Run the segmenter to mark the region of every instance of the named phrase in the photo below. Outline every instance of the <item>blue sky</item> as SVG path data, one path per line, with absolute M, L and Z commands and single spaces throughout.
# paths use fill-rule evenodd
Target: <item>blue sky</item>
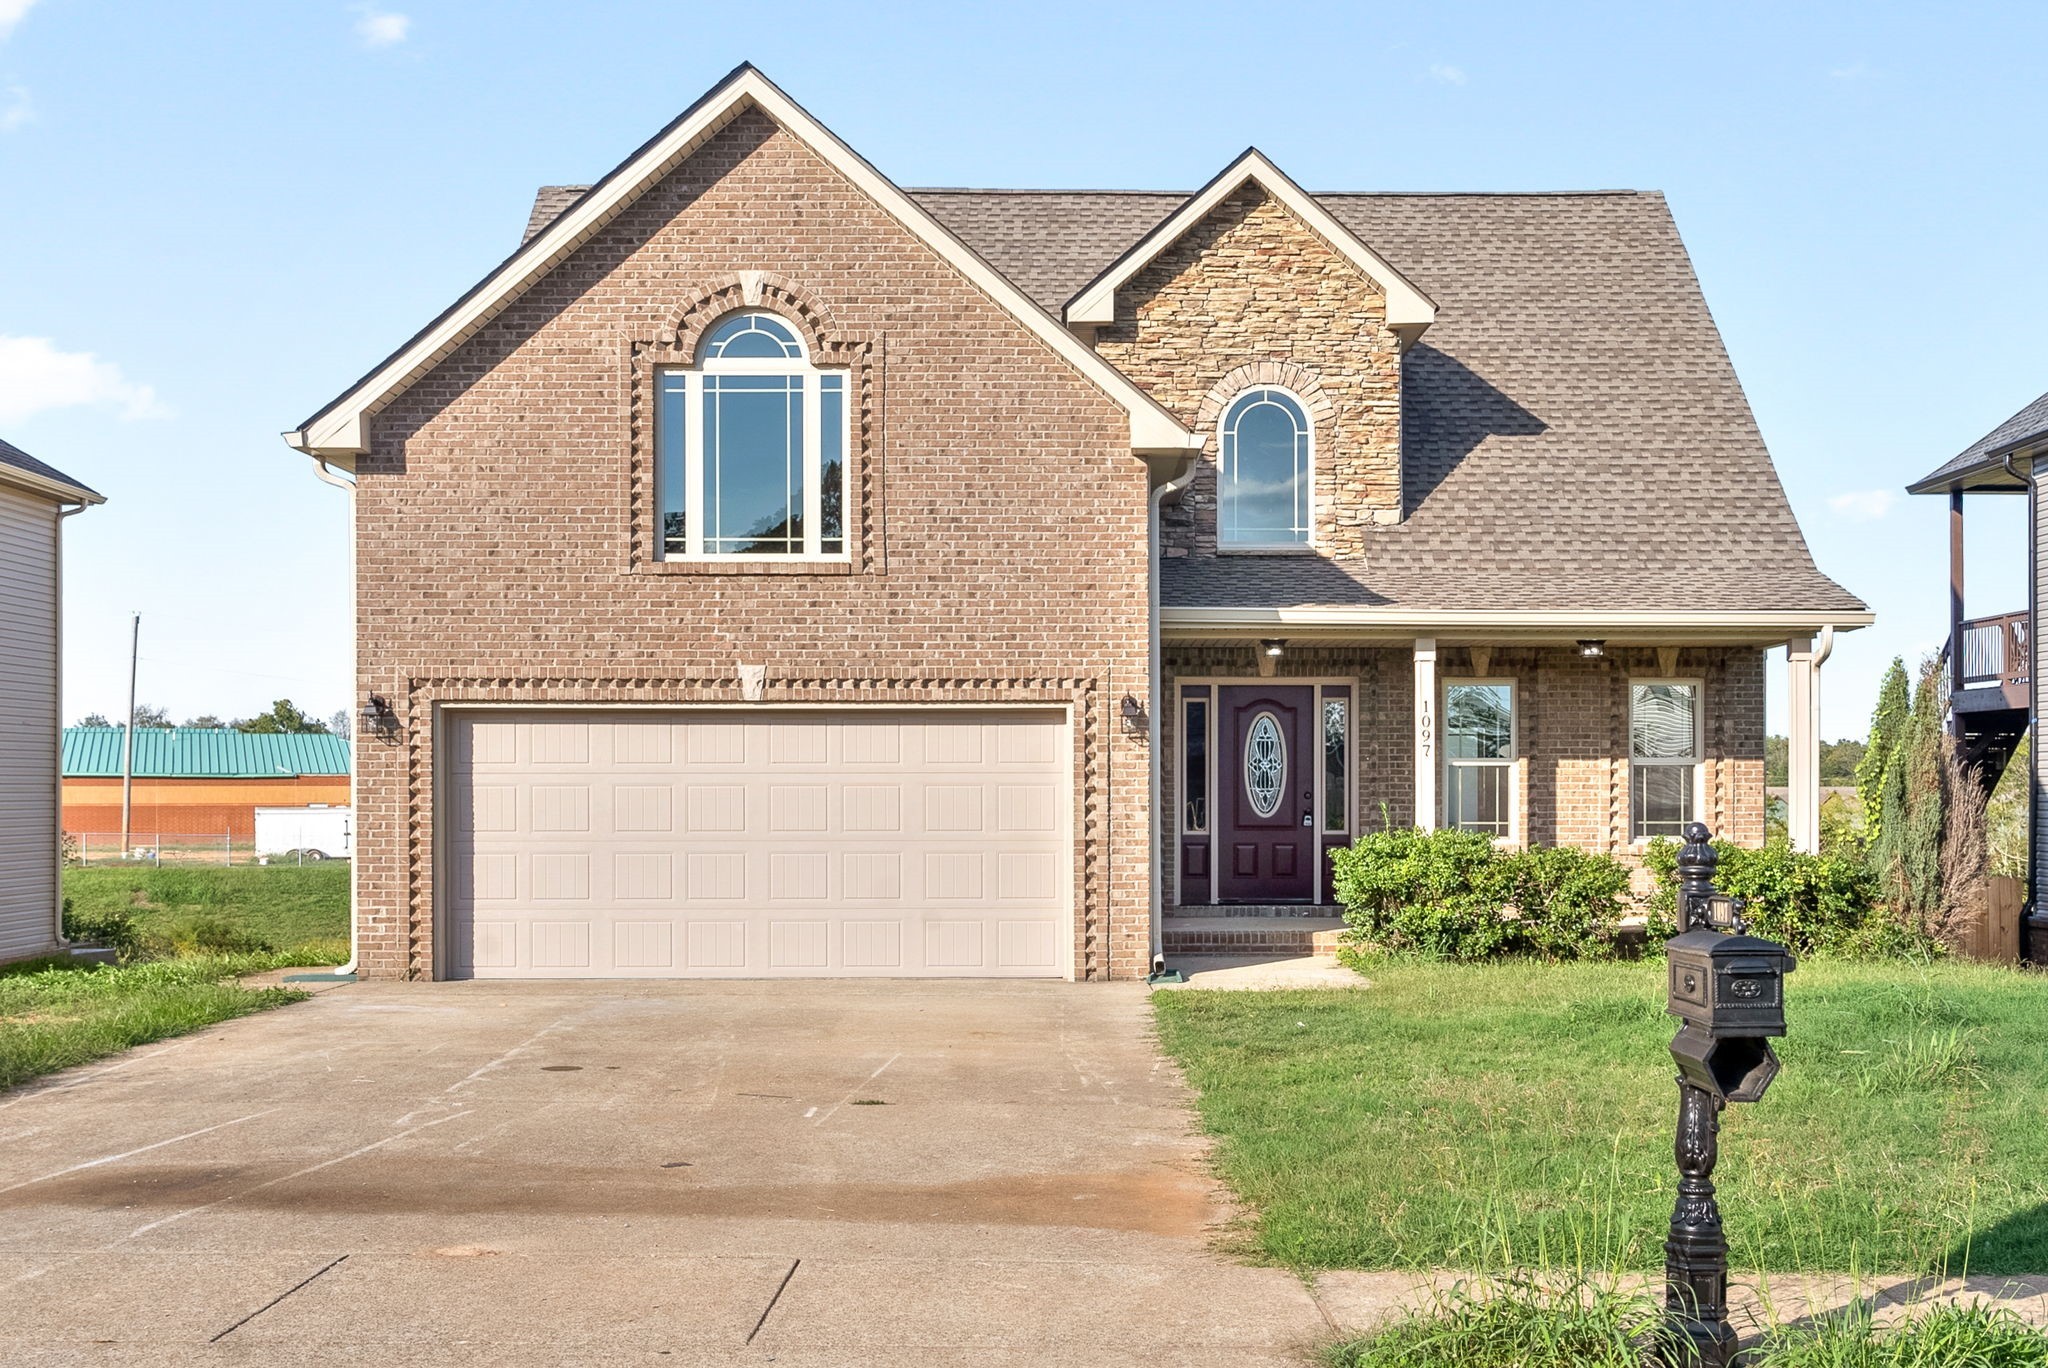
M 1431 4 L 888 6 L 605 4 L 526 6 L 426 0 L 148 5 L 97 0 L 0 0 L 0 435 L 110 494 L 110 503 L 67 524 L 66 717 L 124 707 L 128 613 L 145 616 L 141 695 L 177 716 L 247 714 L 286 694 L 321 715 L 346 703 L 343 501 L 277 438 L 443 307 L 514 246 L 537 183 L 593 180 L 741 60 L 752 60 L 900 184 L 1194 188 L 1252 142 L 1309 188 L 1486 190 L 1639 187 L 1666 191 L 1798 514 L 1822 567 L 1874 605 L 1879 626 L 1843 639 L 1825 675 L 1826 734 L 1862 734 L 1883 663 L 1934 649 L 1945 633 L 1945 515 L 1940 500 L 1906 499 L 1899 489 L 2048 387 L 2048 186 L 2037 58 L 2048 49 L 2048 6 Z M 1971 508 L 1971 612 L 2024 606 L 2019 500 L 1978 499 Z

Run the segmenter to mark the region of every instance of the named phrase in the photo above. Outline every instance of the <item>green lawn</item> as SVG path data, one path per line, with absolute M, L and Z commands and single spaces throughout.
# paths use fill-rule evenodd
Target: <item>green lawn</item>
M 133 924 L 125 946 L 129 963 L 98 967 L 50 960 L 0 970 L 0 1089 L 131 1047 L 301 999 L 304 993 L 282 988 L 250 988 L 237 981 L 244 975 L 286 966 L 338 964 L 348 958 L 348 866 L 325 864 L 305 867 L 180 868 L 77 868 L 65 870 L 64 891 L 75 923 L 108 927 L 124 917 Z
M 1676 1022 L 1662 1014 L 1662 963 L 1596 965 L 1376 965 L 1369 990 L 1275 993 L 1174 991 L 1154 995 L 1161 1038 L 1195 1085 L 1221 1173 L 1254 1212 L 1244 1236 L 1253 1256 L 1296 1268 L 1554 1267 L 1644 1269 L 1658 1266 L 1676 1178 L 1670 1150 L 1676 1097 L 1666 1047 Z M 1777 1046 L 1786 1068 L 1763 1104 L 1731 1109 L 1724 1122 L 1719 1179 L 1735 1264 L 1746 1270 L 2048 1272 L 2048 977 L 1967 964 L 1908 967 L 1808 963 L 1789 981 L 1790 1038 Z
M 349 866 L 344 862 L 303 866 L 69 868 L 64 874 L 64 895 L 79 916 L 125 911 L 158 954 L 195 949 L 268 949 L 290 955 L 297 964 L 339 964 L 348 958 Z M 222 937 L 203 934 L 209 928 L 241 934 L 252 945 L 213 944 Z
M 191 957 L 121 966 L 87 967 L 48 961 L 0 969 L 0 1089 L 129 1048 L 300 999 L 306 994 L 285 988 L 246 988 L 235 981 L 238 976 L 274 967 L 289 956 L 247 955 L 226 957 Z

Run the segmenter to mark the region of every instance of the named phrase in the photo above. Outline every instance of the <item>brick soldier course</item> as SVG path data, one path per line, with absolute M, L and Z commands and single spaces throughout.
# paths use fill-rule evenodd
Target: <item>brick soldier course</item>
M 654 172 L 632 158 L 598 186 L 543 190 L 521 255 L 288 439 L 354 478 L 358 702 L 387 701 L 391 725 L 358 744 L 356 918 L 360 971 L 386 979 L 447 974 L 449 850 L 462 838 L 443 813 L 449 709 L 487 703 L 563 707 L 1043 705 L 1070 716 L 1072 975 L 1092 979 L 1142 976 L 1159 944 L 1155 904 L 1173 914 L 1181 678 L 1260 678 L 1259 638 L 1290 640 L 1271 677 L 1354 680 L 1352 830 L 1441 818 L 1415 806 L 1413 642 L 1440 639 L 1443 677 L 1467 673 L 1470 647 L 1519 687 L 1514 793 L 1524 838 L 1637 855 L 1629 830 L 1628 684 L 1674 672 L 1703 682 L 1700 818 L 1745 843 L 1763 838 L 1763 651 L 1790 634 L 1868 616 L 1811 565 L 1703 308 L 1625 320 L 1643 348 L 1688 349 L 1721 390 L 1674 399 L 1719 503 L 1652 543 L 1616 518 L 1610 546 L 1589 556 L 1583 538 L 1595 496 L 1647 516 L 1633 491 L 1655 481 L 1671 418 L 1635 419 L 1601 394 L 1516 391 L 1508 362 L 1483 386 L 1474 367 L 1521 349 L 1486 330 L 1516 282 L 1426 282 L 1443 316 L 1417 341 L 1387 326 L 1387 288 L 1291 209 L 1297 189 L 1248 181 L 1117 290 L 1114 322 L 1055 336 L 1062 304 L 1188 197 L 895 190 L 746 67 L 651 142 L 702 129 Z M 783 319 L 816 364 L 849 377 L 845 560 L 663 558 L 657 515 L 653 382 L 660 367 L 692 365 L 707 329 L 742 310 Z M 1272 385 L 1298 396 L 1314 428 L 1314 535 L 1301 555 L 1242 556 L 1216 547 L 1217 422 L 1235 395 Z M 1686 304 L 1698 295 L 1659 200 L 1645 199 L 1644 261 L 1623 241 L 1614 270 L 1664 279 Z M 1496 497 L 1516 458 L 1558 535 L 1555 557 L 1500 552 L 1531 520 Z M 1767 587 L 1714 579 L 1738 517 L 1778 563 Z M 1399 240 L 1372 244 L 1418 276 L 1447 253 Z M 1291 612 L 1292 626 L 1190 624 L 1209 612 Z M 1420 549 L 1465 517 L 1465 558 Z M 1544 232 L 1578 207 L 1525 196 Z M 1422 601 L 1420 565 L 1464 600 Z M 1702 609 L 1727 610 L 1691 639 L 1680 635 Z M 1577 654 L 1580 635 L 1613 642 L 1599 659 Z M 1560 282 L 1528 281 L 1546 311 Z

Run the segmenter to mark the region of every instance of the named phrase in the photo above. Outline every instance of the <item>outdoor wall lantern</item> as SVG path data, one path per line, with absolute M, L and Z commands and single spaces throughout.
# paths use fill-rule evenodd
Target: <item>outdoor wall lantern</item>
M 1666 1336 L 1661 1352 L 1670 1368 L 1729 1368 L 1735 1361 L 1736 1335 L 1727 1318 L 1727 1244 L 1711 1178 L 1718 1158 L 1719 1113 L 1727 1104 L 1759 1102 L 1780 1068 L 1768 1038 L 1785 1036 L 1784 981 L 1797 962 L 1782 945 L 1746 934 L 1743 902 L 1714 890 L 1715 855 L 1707 826 L 1694 822 L 1684 828 L 1686 843 L 1678 858 L 1680 931 L 1667 942 L 1668 1013 L 1682 1020 L 1669 1052 L 1679 1071 L 1680 1106 L 1674 1151 L 1681 1178 L 1666 1245 Z
M 399 730 L 397 716 L 388 699 L 383 695 L 371 692 L 360 712 L 360 725 L 364 732 L 388 739 L 396 736 Z
M 1127 693 L 1121 700 L 1120 709 L 1123 728 L 1127 734 L 1139 734 L 1147 731 L 1147 715 L 1143 703 L 1133 695 Z
M 1590 658 L 1597 658 L 1605 655 L 1605 639 L 1581 639 L 1576 643 L 1579 654 L 1583 657 Z

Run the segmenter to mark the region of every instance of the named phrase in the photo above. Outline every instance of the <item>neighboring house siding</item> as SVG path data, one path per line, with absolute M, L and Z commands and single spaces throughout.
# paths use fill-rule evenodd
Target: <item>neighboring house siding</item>
M 50 501 L 0 486 L 0 961 L 32 955 L 54 949 L 57 841 L 56 793 L 58 721 L 58 509 Z
M 1185 496 L 1162 511 L 1162 540 L 1166 555 L 1213 554 L 1216 546 L 1216 429 L 1220 411 L 1236 393 L 1268 383 L 1293 390 L 1306 401 L 1315 430 L 1314 539 L 1317 549 L 1339 557 L 1363 555 L 1370 525 L 1398 518 L 1402 502 L 1400 354 L 1380 288 L 1262 191 L 1249 189 L 1231 198 L 1143 270 L 1118 294 L 1117 321 L 1098 330 L 1095 349 L 1207 439 L 1204 460 Z
M 1518 830 L 1534 845 L 1573 845 L 1637 862 L 1642 848 L 1629 838 L 1628 681 L 1661 677 L 1657 652 L 1646 648 L 1613 648 L 1602 658 L 1586 659 L 1570 648 L 1498 647 L 1491 651 L 1487 677 L 1517 682 L 1517 761 L 1513 783 Z M 1355 678 L 1353 834 L 1413 825 L 1413 652 L 1402 647 L 1289 647 L 1276 672 L 1279 678 Z M 1703 748 L 1699 816 L 1720 838 L 1755 847 L 1764 841 L 1764 651 L 1750 648 L 1706 647 L 1679 651 L 1676 675 L 1703 682 Z M 1165 649 L 1166 697 L 1175 698 L 1178 679 L 1199 677 L 1257 684 L 1254 647 L 1169 645 Z M 1170 705 L 1162 711 L 1163 813 L 1180 813 L 1180 709 Z M 1160 837 L 1167 903 L 1178 903 L 1177 826 Z M 1455 680 L 1473 673 L 1465 648 L 1444 647 L 1439 658 L 1440 681 Z
M 2038 635 L 2039 606 L 2048 600 L 2048 486 L 2041 482 L 2048 477 L 2048 462 L 2036 457 L 2031 538 L 2035 577 L 2032 598 L 2036 618 L 2030 622 L 2032 651 L 2031 676 L 2033 703 L 2030 722 L 2033 836 L 2031 854 L 2031 869 L 2034 881 L 2032 904 L 2036 915 L 2048 913 L 2048 754 L 2044 754 L 2042 719 L 2048 708 L 2048 655 Z M 2039 962 L 2048 952 L 2037 937 L 2033 957 Z
M 437 777 L 446 768 L 439 708 L 468 702 L 738 704 L 740 665 L 766 665 L 766 704 L 1054 704 L 1073 709 L 1075 971 L 1084 978 L 1141 976 L 1149 953 L 1148 762 L 1143 736 L 1117 719 L 1126 693 L 1148 707 L 1146 469 L 1130 452 L 1128 415 L 892 219 L 757 112 L 738 118 L 373 420 L 372 449 L 358 465 L 359 688 L 389 697 L 403 724 L 395 740 L 363 735 L 357 756 L 358 916 L 363 970 L 381 978 L 435 973 Z M 716 570 L 650 561 L 644 382 L 654 359 L 685 354 L 702 328 L 743 299 L 765 271 L 764 306 L 782 312 L 856 377 L 855 564 L 827 574 L 762 564 Z

